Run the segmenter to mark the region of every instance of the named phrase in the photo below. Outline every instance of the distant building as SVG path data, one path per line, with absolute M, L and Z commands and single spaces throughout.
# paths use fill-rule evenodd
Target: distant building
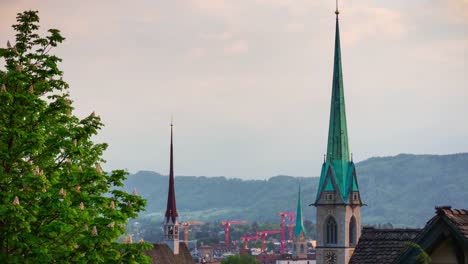
M 277 257 L 276 264 L 316 264 L 316 261 L 315 254 L 312 254 L 308 253 L 306 258 L 300 259 L 298 259 L 294 257 L 290 254 L 284 254 L 280 256 Z M 260 262 L 261 264 L 263 263 L 261 262 Z
M 168 192 L 167 207 L 165 215 L 164 234 L 164 244 L 154 244 L 152 249 L 145 252 L 152 260 L 152 263 L 156 264 L 190 264 L 195 263 L 186 244 L 179 241 L 179 227 L 178 214 L 176 206 L 176 202 L 174 180 L 173 151 L 173 125 L 171 122 L 170 160 L 169 183 Z
M 292 264 L 316 264 L 315 254 L 308 254 L 308 250 L 305 230 L 303 223 L 302 211 L 301 198 L 301 189 L 299 185 L 297 208 L 296 219 L 296 224 L 294 232 L 293 251 L 292 255 L 288 254 L 284 254 L 276 258 L 276 262 L 259 262 L 261 263 Z
M 339 23 L 338 17 L 339 12 L 337 7 L 336 13 L 336 27 L 332 92 L 328 139 L 327 152 L 322 168 L 315 204 L 317 211 L 316 221 L 317 227 L 317 241 L 316 254 L 317 264 L 347 264 L 361 235 L 361 224 L 360 209 L 363 204 L 361 200 L 355 168 L 349 148 L 346 117 L 340 42 Z
M 302 211 L 301 200 L 301 189 L 299 185 L 298 198 L 297 208 L 296 219 L 296 224 L 294 233 L 293 250 L 293 257 L 296 259 L 307 259 L 307 241 L 305 237 L 305 231 L 303 223 Z
M 214 250 L 212 246 L 206 245 L 202 245 L 199 250 L 200 252 L 200 263 L 212 263 L 215 261 L 214 256 Z
M 165 213 L 165 221 L 164 230 L 165 234 L 164 239 L 164 243 L 173 251 L 174 255 L 179 254 L 179 227 L 178 214 L 176 206 L 176 202 L 174 180 L 173 152 L 173 125 L 171 122 L 171 130 L 170 153 L 170 159 L 169 182 L 168 195 L 166 212 Z
M 416 258 L 424 251 L 431 259 L 431 264 L 468 264 L 468 210 L 453 209 L 447 207 L 436 207 L 436 215 L 428 221 L 426 225 L 422 230 L 414 229 L 386 229 L 364 228 L 361 238 L 350 261 L 350 264 L 369 264 L 373 263 L 392 264 L 417 264 Z

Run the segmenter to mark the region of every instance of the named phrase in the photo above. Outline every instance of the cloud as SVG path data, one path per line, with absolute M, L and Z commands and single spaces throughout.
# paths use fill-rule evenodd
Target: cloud
M 468 21 L 468 0 L 441 0 L 440 2 L 445 6 L 448 12 L 447 11 L 447 16 L 453 21 L 459 23 L 467 23 Z
M 459 61 L 461 58 L 463 61 L 463 54 L 468 54 L 468 40 L 449 40 L 438 40 L 424 43 L 420 43 L 417 48 L 414 49 L 413 56 L 420 60 L 436 65 L 448 65 L 453 64 L 454 61 Z
M 304 23 L 297 21 L 292 21 L 294 22 L 287 23 L 284 28 L 286 32 L 295 33 L 300 33 L 305 31 L 305 27 Z
M 366 39 L 374 38 L 397 39 L 404 35 L 408 30 L 402 15 L 399 11 L 385 8 L 358 6 L 352 8 L 345 13 L 349 13 L 349 20 L 348 24 L 352 24 L 353 26 L 348 28 L 345 32 L 342 33 L 344 42 L 351 45 L 355 44 Z
M 201 59 L 202 57 L 206 55 L 207 52 L 205 48 L 199 47 L 195 47 L 190 49 L 186 52 L 185 58 L 185 62 L 188 63 Z
M 224 47 L 224 53 L 228 55 L 233 55 L 245 53 L 249 50 L 249 46 L 247 41 L 245 40 L 238 40 L 236 41 L 231 43 Z
M 220 33 L 211 34 L 207 34 L 203 35 L 203 37 L 209 40 L 214 40 L 223 41 L 228 40 L 233 38 L 233 33 L 228 31 L 224 31 Z

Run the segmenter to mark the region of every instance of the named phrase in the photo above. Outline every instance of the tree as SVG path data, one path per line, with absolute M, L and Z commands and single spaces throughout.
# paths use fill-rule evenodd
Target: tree
M 420 253 L 415 257 L 416 263 L 424 264 L 428 264 L 431 263 L 432 259 L 430 258 L 429 254 L 425 252 L 423 248 L 418 244 L 414 242 L 409 241 L 404 244 L 408 247 L 415 249 L 415 250 Z
M 256 258 L 250 255 L 243 254 L 241 255 L 231 256 L 222 261 L 221 264 L 259 264 L 259 263 L 256 259 Z
M 93 113 L 82 119 L 72 114 L 73 106 L 67 91 L 68 85 L 62 78 L 62 73 L 57 64 L 62 60 L 50 52 L 64 40 L 59 30 L 50 29 L 44 38 L 37 33 L 39 26 L 38 11 L 26 11 L 17 15 L 17 24 L 12 26 L 16 32 L 16 41 L 0 49 L 0 56 L 6 63 L 0 72 L 0 263 L 47 263 L 68 262 L 91 263 L 140 263 L 150 261 L 141 251 L 152 247 L 145 243 L 116 243 L 117 239 L 125 234 L 124 226 L 129 218 L 133 218 L 144 208 L 145 200 L 135 194 L 129 194 L 120 189 L 126 173 L 120 169 L 107 173 L 101 170 L 102 154 L 108 145 L 94 143 L 91 139 L 103 125 L 99 117 Z M 124 240 L 130 242 L 131 236 Z

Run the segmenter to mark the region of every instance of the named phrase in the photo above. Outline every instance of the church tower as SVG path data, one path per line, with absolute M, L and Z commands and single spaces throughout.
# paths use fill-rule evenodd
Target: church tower
M 360 197 L 355 167 L 350 155 L 348 142 L 342 69 L 338 13 L 338 7 L 336 11 L 336 27 L 333 76 L 332 92 L 327 151 L 322 167 L 319 185 L 315 202 L 317 210 L 317 232 L 318 236 L 317 243 L 317 264 L 348 264 L 361 233 L 360 209 L 363 204 Z
M 176 207 L 176 203 L 174 183 L 173 153 L 173 125 L 171 121 L 171 131 L 170 154 L 170 160 L 169 183 L 168 196 L 166 213 L 165 214 L 165 223 L 164 228 L 165 232 L 164 243 L 168 245 L 172 250 L 174 255 L 179 254 L 179 230 L 178 213 Z
M 302 213 L 301 198 L 301 187 L 299 186 L 298 196 L 298 200 L 296 218 L 296 224 L 294 232 L 295 238 L 294 237 L 293 256 L 294 258 L 303 259 L 307 259 L 307 241 L 305 237 L 305 231 L 303 223 Z

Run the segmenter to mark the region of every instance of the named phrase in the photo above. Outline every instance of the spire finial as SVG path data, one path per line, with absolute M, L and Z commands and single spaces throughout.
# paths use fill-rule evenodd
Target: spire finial
M 173 127 L 173 122 L 174 118 L 172 114 L 171 117 L 171 121 L 170 126 Z
M 336 9 L 335 13 L 337 16 L 337 18 L 339 14 L 338 1 L 339 0 L 336 0 Z

